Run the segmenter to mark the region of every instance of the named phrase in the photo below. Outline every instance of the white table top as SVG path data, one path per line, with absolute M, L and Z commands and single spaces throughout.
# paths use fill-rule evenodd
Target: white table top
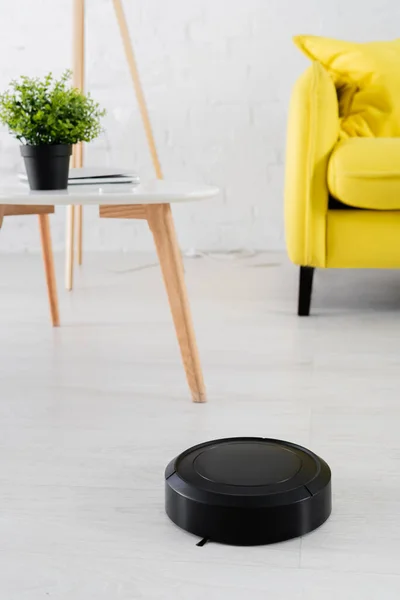
M 158 204 L 193 201 L 206 199 L 217 195 L 219 191 L 216 187 L 186 183 L 176 183 L 163 180 L 154 180 L 137 185 L 127 184 L 108 184 L 100 186 L 90 185 L 79 186 L 75 185 L 71 186 L 66 190 L 42 191 L 31 191 L 27 184 L 17 183 L 10 185 L 0 186 L 0 204 L 43 205 L 111 205 Z

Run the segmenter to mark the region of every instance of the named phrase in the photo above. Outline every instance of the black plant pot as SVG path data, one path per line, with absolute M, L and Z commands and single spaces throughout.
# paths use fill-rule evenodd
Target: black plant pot
M 70 157 L 72 153 L 72 145 L 62 144 L 57 144 L 53 145 L 22 145 L 20 148 L 25 164 L 29 185 L 32 190 L 60 190 L 67 189 L 68 185 L 68 181 Z

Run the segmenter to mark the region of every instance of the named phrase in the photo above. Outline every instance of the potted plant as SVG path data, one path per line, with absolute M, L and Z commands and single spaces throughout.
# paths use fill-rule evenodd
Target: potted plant
M 72 145 L 82 141 L 89 142 L 98 136 L 101 130 L 100 119 L 105 113 L 91 97 L 68 85 L 72 72 L 66 71 L 59 80 L 55 80 L 51 73 L 42 79 L 22 76 L 19 81 L 13 80 L 10 84 L 10 89 L 0 96 L 0 120 L 22 144 L 20 148 L 25 164 L 30 188 L 35 190 L 66 189 L 68 185 L 69 164 L 72 151 Z

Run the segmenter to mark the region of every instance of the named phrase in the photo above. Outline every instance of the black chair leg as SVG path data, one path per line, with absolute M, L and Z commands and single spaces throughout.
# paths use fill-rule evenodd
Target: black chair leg
M 299 287 L 298 308 L 298 316 L 309 316 L 310 312 L 313 279 L 314 273 L 314 267 L 303 267 L 303 265 L 300 269 Z

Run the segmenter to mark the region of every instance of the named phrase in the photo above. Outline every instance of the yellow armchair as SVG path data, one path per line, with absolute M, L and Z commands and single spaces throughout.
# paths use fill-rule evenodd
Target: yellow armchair
M 337 91 L 330 76 L 321 64 L 315 61 L 296 83 L 292 95 L 289 114 L 285 190 L 285 221 L 287 248 L 290 259 L 300 267 L 298 315 L 309 316 L 314 268 L 400 268 L 400 138 L 350 138 L 339 141 L 339 127 L 340 123 Z

